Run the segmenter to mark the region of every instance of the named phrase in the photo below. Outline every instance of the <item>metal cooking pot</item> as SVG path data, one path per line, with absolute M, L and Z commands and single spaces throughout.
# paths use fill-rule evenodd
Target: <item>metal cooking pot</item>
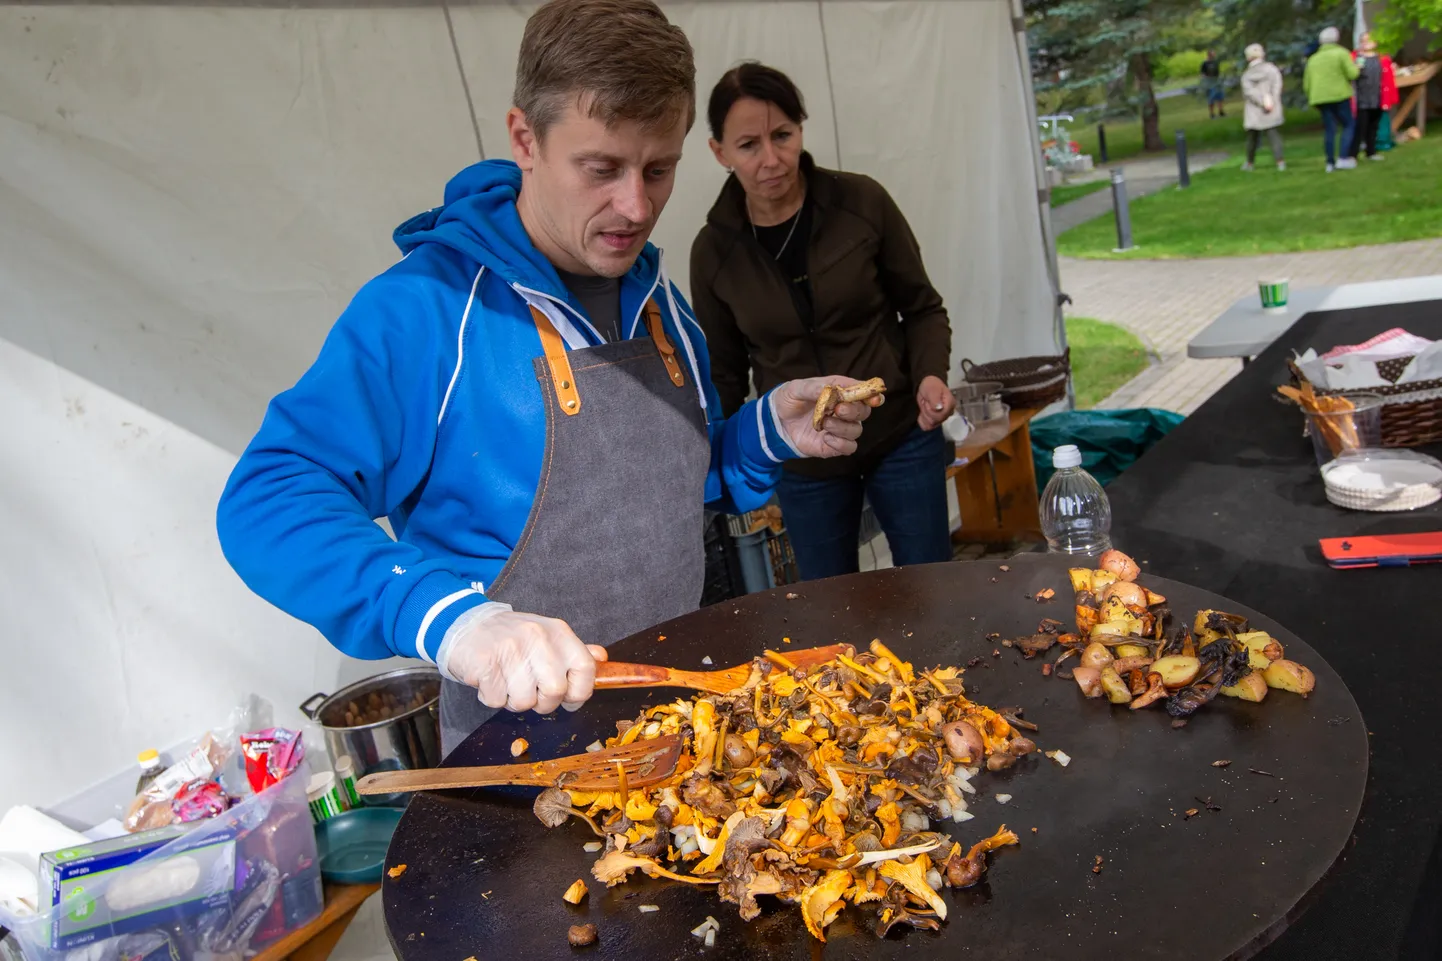
M 952 389 L 960 413 L 974 425 L 983 422 L 1007 416 L 1007 408 L 1002 399 L 1002 384 L 998 382 L 973 382 Z
M 357 778 L 378 771 L 426 769 L 436 767 L 442 759 L 439 718 L 440 673 L 432 666 L 419 666 L 400 669 L 361 680 L 333 694 L 315 693 L 299 706 L 299 710 L 322 726 L 328 751 L 333 759 L 348 755 L 352 760 Z M 409 704 L 419 693 L 422 702 L 416 707 L 403 709 L 388 717 L 366 723 L 346 724 L 346 712 L 352 705 L 363 706 L 373 694 L 379 697 L 389 694 L 403 705 Z M 404 806 L 409 794 L 363 796 L 363 803 L 371 805 Z

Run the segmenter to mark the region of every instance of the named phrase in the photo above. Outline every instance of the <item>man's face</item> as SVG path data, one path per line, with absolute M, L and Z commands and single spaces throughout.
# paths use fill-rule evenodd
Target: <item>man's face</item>
M 620 277 L 628 271 L 643 248 L 671 194 L 686 132 L 684 110 L 667 130 L 648 131 L 627 120 L 608 128 L 599 120 L 585 116 L 574 102 L 539 140 L 520 110 L 513 108 L 507 117 L 513 156 L 524 175 L 518 205 L 524 227 L 539 250 L 559 268 L 577 274 Z

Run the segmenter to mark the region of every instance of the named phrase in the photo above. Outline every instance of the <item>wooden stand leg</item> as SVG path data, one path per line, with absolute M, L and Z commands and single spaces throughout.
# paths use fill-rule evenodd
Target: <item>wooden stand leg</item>
M 1037 487 L 1028 425 L 1023 424 L 992 450 L 995 471 L 998 505 L 1002 529 L 1017 537 L 1035 538 L 1040 536 L 1039 507 Z
M 963 524 L 952 536 L 953 543 L 1007 543 L 1017 540 L 1037 540 L 1041 539 L 1034 465 L 1032 459 L 1028 422 L 1032 412 L 1015 413 L 1011 432 L 992 446 L 967 452 L 974 460 L 951 471 Z

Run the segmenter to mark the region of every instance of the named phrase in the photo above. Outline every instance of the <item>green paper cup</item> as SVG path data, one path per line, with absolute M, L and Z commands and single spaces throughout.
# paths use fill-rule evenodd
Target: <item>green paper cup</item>
M 1285 313 L 1289 295 L 1289 279 L 1282 279 L 1260 280 L 1258 284 L 1261 304 L 1263 311 L 1267 313 Z

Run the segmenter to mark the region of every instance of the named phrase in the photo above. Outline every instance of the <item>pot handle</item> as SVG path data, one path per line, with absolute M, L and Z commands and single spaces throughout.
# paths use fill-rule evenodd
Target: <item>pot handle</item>
M 319 703 L 326 699 L 331 695 L 320 693 L 316 693 L 307 698 L 298 708 L 308 719 L 315 720 Z

